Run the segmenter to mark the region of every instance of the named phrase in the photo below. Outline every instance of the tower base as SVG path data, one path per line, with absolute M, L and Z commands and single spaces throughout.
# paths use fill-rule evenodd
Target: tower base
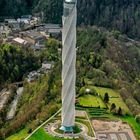
M 64 126 L 62 126 L 61 125 L 60 130 L 65 132 L 66 133 L 73 133 L 73 126 L 68 127 Z

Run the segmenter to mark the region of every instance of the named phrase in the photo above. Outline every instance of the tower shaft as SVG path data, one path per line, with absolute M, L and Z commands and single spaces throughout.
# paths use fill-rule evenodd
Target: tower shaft
M 75 124 L 75 90 L 76 72 L 76 32 L 76 25 L 77 15 L 76 2 L 66 2 L 65 0 L 64 5 L 64 9 L 63 22 L 62 41 L 63 48 L 62 55 L 62 126 L 67 128 L 69 127 L 73 127 Z

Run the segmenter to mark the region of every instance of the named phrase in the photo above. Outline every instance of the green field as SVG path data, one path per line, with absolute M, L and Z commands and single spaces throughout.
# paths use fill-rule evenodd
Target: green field
M 86 95 L 85 95 L 81 97 L 78 99 L 79 101 L 80 106 L 87 107 L 95 107 L 106 108 L 105 104 L 104 103 L 100 97 L 88 94 Z
M 131 127 L 138 138 L 140 139 L 140 124 L 137 123 L 134 117 L 128 116 L 124 116 L 126 117 L 121 117 L 121 120 L 128 123 Z
M 93 89 L 93 87 L 100 96 L 96 96 L 88 94 L 84 95 L 80 97 L 79 96 L 78 102 L 79 100 L 79 105 L 85 107 L 95 107 L 106 108 L 106 106 L 104 102 L 103 103 L 104 96 L 106 92 L 108 93 L 110 98 L 109 99 L 109 103 L 107 105 L 110 110 L 110 108 L 112 103 L 115 103 L 117 108 L 117 110 L 120 106 L 125 114 L 126 113 L 130 114 L 130 112 L 128 108 L 122 99 L 122 98 L 119 93 L 118 91 L 112 89 L 100 87 L 93 86 L 89 86 L 85 88 Z
M 28 128 L 24 128 L 26 129 L 23 129 L 15 134 L 5 139 L 8 140 L 21 140 L 25 139 L 28 135 Z
M 43 127 L 41 128 L 34 134 L 28 139 L 31 140 L 68 140 L 70 139 L 66 139 L 58 138 L 54 137 L 48 134 Z M 28 132 L 28 130 L 30 129 L 27 128 L 23 129 L 17 133 L 5 139 L 8 140 L 23 140 L 29 135 Z M 75 140 L 84 140 L 81 138 L 77 139 Z M 74 140 L 73 138 L 72 140 Z
M 120 106 L 125 113 L 130 113 L 129 109 L 128 108 L 122 99 L 119 93 L 120 92 L 118 92 L 115 90 L 107 88 L 98 87 L 94 87 L 94 88 L 97 92 L 98 93 L 101 95 L 102 99 L 104 98 L 104 94 L 107 92 L 109 95 L 110 96 L 109 103 L 107 104 L 110 109 L 111 104 L 114 103 L 115 103 L 118 109 Z
M 92 130 L 90 123 L 89 124 L 88 120 L 84 119 L 80 119 L 76 118 L 76 121 L 85 125 L 88 127 L 88 135 L 92 137 L 94 137 L 94 132 Z
M 48 140 L 46 139 L 51 140 L 61 140 L 59 138 L 55 138 L 47 134 L 43 128 L 40 128 L 37 132 L 30 137 L 29 140 Z
M 44 128 L 41 128 L 34 134 L 29 138 L 29 140 L 66 140 L 66 139 L 63 139 L 63 138 L 57 138 L 52 136 L 47 133 L 46 133 L 46 131 L 44 130 Z M 79 138 L 79 139 L 76 140 L 83 140 Z M 74 140 L 73 138 L 72 140 Z M 67 140 L 69 140 L 67 139 Z

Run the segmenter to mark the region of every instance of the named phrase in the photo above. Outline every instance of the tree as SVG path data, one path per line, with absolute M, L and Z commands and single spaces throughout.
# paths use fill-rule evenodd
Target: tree
M 32 128 L 29 128 L 28 133 L 28 134 L 32 133 Z
M 13 46 L 6 44 L 4 44 L 0 46 L 0 70 L 1 68 L 0 75 L 0 85 L 2 85 L 6 82 L 9 83 L 17 81 L 21 81 L 24 74 L 25 75 L 27 72 L 38 69 L 39 68 L 41 64 L 40 65 L 39 57 L 35 55 L 33 51 L 29 49 L 27 50 L 25 50 L 17 46 Z
M 116 0 L 111 0 L 107 1 L 103 0 L 87 0 L 89 1 L 83 0 L 78 0 L 78 5 L 77 3 L 78 9 L 78 24 L 81 25 L 95 25 L 111 29 L 119 30 L 120 31 L 127 34 L 132 37 L 140 38 L 140 33 L 139 24 L 140 20 L 139 15 L 139 0 L 130 0 L 126 1 Z M 58 0 L 60 1 L 54 0 L 1 0 L 0 3 L 0 18 L 3 20 L 4 16 L 9 17 L 19 17 L 24 14 L 39 13 L 41 14 L 45 21 L 53 23 L 61 23 L 61 17 L 63 10 L 63 6 L 62 4 L 63 0 Z M 119 33 L 118 31 L 116 34 L 115 32 L 115 36 L 118 37 Z M 131 7 L 133 7 L 133 11 L 132 9 Z
M 122 110 L 120 106 L 117 113 L 119 116 L 122 116 Z
M 139 114 L 138 115 L 137 114 L 135 118 L 136 122 L 138 122 L 140 125 L 140 114 Z
M 82 78 L 82 85 L 84 88 L 85 84 L 86 86 L 84 78 Z
M 112 103 L 110 110 L 112 113 L 112 111 L 116 111 L 116 107 L 115 103 Z
M 109 97 L 108 93 L 105 93 L 104 98 L 104 102 L 107 103 L 109 102 Z
M 3 135 L 1 131 L 0 133 L 0 140 L 5 140 L 5 139 Z

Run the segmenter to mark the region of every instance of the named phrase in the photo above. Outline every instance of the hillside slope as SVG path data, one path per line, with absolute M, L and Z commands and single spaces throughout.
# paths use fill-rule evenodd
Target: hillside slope
M 101 28 L 93 27 L 87 27 L 85 28 L 78 28 L 77 39 L 77 71 L 76 90 L 78 95 L 80 90 L 83 86 L 90 85 L 98 87 L 103 87 L 112 89 L 118 91 L 121 95 L 124 101 L 134 115 L 140 114 L 140 95 L 139 97 L 140 89 L 140 43 L 120 34 L 120 32 L 116 31 L 109 32 Z M 15 117 L 12 121 L 6 123 L 2 122 L 0 134 L 7 136 L 14 133 L 23 128 L 30 122 L 29 127 L 32 130 L 53 114 L 60 107 L 61 103 L 60 96 L 61 98 L 61 61 L 58 60 L 52 71 L 45 76 L 41 78 L 36 82 L 32 84 L 25 83 L 25 90 L 21 99 L 19 103 L 17 113 Z M 57 47 L 54 51 L 54 47 L 50 46 L 48 47 L 53 49 L 55 54 L 57 51 Z M 47 49 L 50 55 L 49 49 Z
M 79 81 L 83 81 L 83 77 L 86 84 L 90 81 L 91 84 L 94 85 L 98 86 L 107 87 L 119 90 L 123 98 L 130 109 L 133 113 L 134 114 L 140 113 L 140 107 L 138 103 L 139 102 L 140 104 L 139 92 L 140 94 L 140 43 L 121 35 L 118 31 L 114 31 L 110 32 L 99 29 L 95 27 L 89 27 L 78 31 L 78 56 L 77 69 L 78 73 L 77 78 L 77 82 Z M 80 83 L 76 83 L 81 86 Z

